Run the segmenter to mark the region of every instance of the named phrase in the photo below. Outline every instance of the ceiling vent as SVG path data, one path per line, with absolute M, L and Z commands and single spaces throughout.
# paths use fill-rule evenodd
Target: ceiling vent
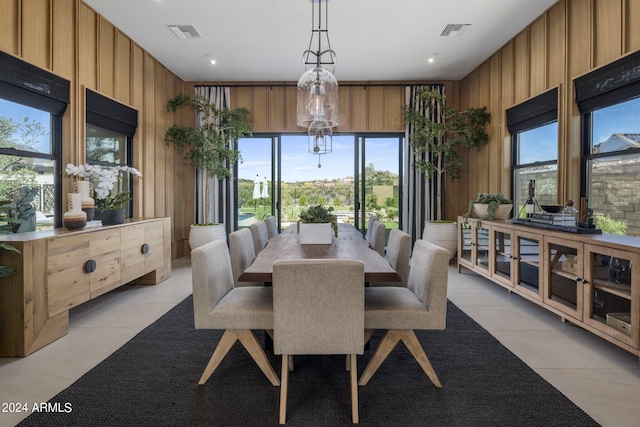
M 181 39 L 198 38 L 202 38 L 202 36 L 194 26 L 190 25 L 167 25 L 168 27 L 173 33 L 176 37 Z
M 471 24 L 448 24 L 442 32 L 440 36 L 443 37 L 458 37 L 463 35 L 467 31 Z

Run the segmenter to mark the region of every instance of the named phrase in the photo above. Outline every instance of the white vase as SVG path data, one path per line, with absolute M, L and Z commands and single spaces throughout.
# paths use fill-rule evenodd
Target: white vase
M 191 250 L 216 240 L 223 240 L 226 242 L 227 238 L 224 224 L 206 225 L 191 224 L 190 228 L 189 237 L 189 245 Z
M 77 181 L 77 191 L 81 196 L 82 210 L 86 212 L 88 221 L 93 220 L 95 215 L 95 201 L 92 196 L 91 187 L 91 183 L 88 181 Z
M 449 252 L 449 260 L 453 259 L 457 251 L 457 224 L 454 222 L 435 222 L 425 221 L 422 239 L 448 250 Z
M 82 209 L 82 199 L 80 193 L 68 193 L 68 211 L 63 214 L 63 225 L 68 229 L 72 230 L 77 229 L 81 229 L 85 227 L 87 222 L 87 215 Z
M 301 244 L 331 244 L 334 233 L 331 223 L 299 223 L 299 235 Z

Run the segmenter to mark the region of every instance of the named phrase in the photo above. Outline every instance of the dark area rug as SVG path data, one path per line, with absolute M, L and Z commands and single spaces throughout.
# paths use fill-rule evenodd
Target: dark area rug
M 219 331 L 194 330 L 192 297 L 189 297 L 49 402 L 72 405 L 69 413 L 34 413 L 18 425 L 23 426 L 264 426 L 278 425 L 279 387 L 272 386 L 240 344 L 235 345 L 206 385 L 198 387 L 197 382 L 221 335 Z M 365 387 L 360 387 L 360 426 L 596 426 L 596 422 L 538 375 L 453 304 L 449 302 L 446 331 L 416 332 L 443 385 L 442 389 L 435 388 L 402 344 L 397 347 Z M 351 426 L 349 380 L 343 356 L 295 356 L 295 370 L 290 374 L 287 420 L 288 426 Z M 376 334 L 364 356 L 358 358 L 359 374 L 363 371 L 382 335 Z M 280 357 L 268 353 L 275 370 L 280 375 Z

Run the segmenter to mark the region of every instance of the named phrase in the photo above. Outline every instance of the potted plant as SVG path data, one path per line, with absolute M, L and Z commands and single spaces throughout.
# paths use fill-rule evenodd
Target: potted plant
M 334 207 L 325 208 L 321 205 L 311 206 L 299 214 L 299 219 L 297 223 L 298 231 L 300 234 L 300 244 L 331 244 L 332 240 L 332 234 L 338 237 L 337 217 L 331 213 Z
M 442 191 L 445 175 L 452 180 L 458 179 L 465 168 L 459 148 L 468 147 L 481 147 L 487 144 L 489 138 L 484 126 L 490 122 L 491 116 L 486 107 L 472 108 L 462 111 L 445 106 L 446 96 L 437 89 L 425 86 L 416 93 L 418 104 L 428 106 L 432 114 L 426 116 L 411 106 L 405 107 L 405 123 L 412 126 L 413 132 L 409 134 L 409 143 L 415 155 L 414 166 L 428 179 L 436 179 L 436 220 L 426 222 L 422 238 L 449 250 L 450 258 L 454 257 L 457 247 L 456 226 L 455 222 L 443 220 Z
M 509 219 L 513 204 L 511 200 L 507 198 L 502 194 L 478 193 L 477 197 L 469 201 L 468 209 L 464 216 L 466 218 L 470 217 L 473 211 L 477 217 L 483 219 Z
M 232 143 L 238 139 L 253 133 L 251 125 L 251 114 L 246 108 L 224 109 L 218 108 L 204 96 L 179 94 L 168 101 L 167 109 L 172 112 L 182 107 L 189 107 L 199 114 L 201 124 L 195 127 L 182 125 L 172 125 L 165 134 L 166 144 L 175 145 L 179 151 L 185 153 L 184 159 L 189 161 L 197 168 L 204 170 L 207 175 L 204 192 L 205 196 L 205 223 L 191 225 L 189 239 L 191 249 L 195 248 L 192 244 L 199 246 L 212 240 L 222 238 L 227 239 L 223 224 L 208 223 L 209 215 L 209 178 L 215 176 L 222 180 L 231 176 L 230 170 L 240 159 L 240 152 L 232 147 Z
M 103 225 L 119 224 L 124 222 L 124 205 L 132 199 L 129 191 L 114 192 L 115 183 L 119 181 L 126 172 L 142 179 L 141 173 L 135 168 L 127 166 L 114 166 L 112 167 L 86 164 L 76 166 L 72 164 L 68 164 L 64 170 L 67 175 L 85 179 L 93 183 L 95 204 L 95 219 L 101 220 Z

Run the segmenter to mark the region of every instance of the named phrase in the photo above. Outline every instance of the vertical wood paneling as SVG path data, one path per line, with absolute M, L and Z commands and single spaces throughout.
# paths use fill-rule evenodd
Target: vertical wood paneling
M 377 132 L 385 130 L 386 126 L 385 120 L 386 114 L 386 100 L 385 87 L 379 86 L 367 88 L 368 98 L 366 103 L 368 116 L 367 121 L 368 125 L 368 131 Z
M 368 113 L 367 108 L 362 106 L 367 106 L 367 101 L 368 97 L 367 90 L 367 86 L 348 86 L 350 102 L 348 106 L 349 110 L 349 117 L 348 130 L 353 131 L 360 129 L 368 129 L 368 121 L 367 123 Z
M 280 86 L 271 86 L 268 91 L 269 104 L 268 111 L 268 127 L 270 132 L 276 132 L 286 126 L 286 116 L 292 114 L 287 108 L 284 87 Z
M 75 23 L 74 0 L 60 0 L 55 3 L 52 13 L 52 71 L 56 74 L 69 80 L 74 79 L 75 63 Z
M 115 30 L 112 24 L 100 16 L 99 21 L 99 68 L 98 72 L 99 76 L 99 84 L 98 91 L 107 96 L 113 98 L 115 97 L 114 88 L 114 78 L 115 56 L 114 52 L 115 40 Z
M 516 36 L 515 41 L 515 49 L 514 53 L 515 57 L 515 66 L 514 70 L 515 84 L 515 102 L 521 102 L 529 98 L 529 54 L 528 29 Z
M 165 109 L 168 99 L 166 95 L 167 76 L 166 69 L 159 62 L 154 60 L 154 111 L 155 111 L 153 147 L 154 147 L 154 156 L 153 156 L 155 168 L 154 173 L 154 187 L 152 193 L 154 199 L 152 217 L 162 217 L 166 216 L 165 205 L 165 200 L 167 192 L 166 181 L 166 145 L 161 143 L 164 139 L 165 129 Z M 151 140 L 146 143 L 151 144 Z
M 22 16 L 22 23 L 21 27 L 22 39 L 21 45 L 22 49 L 22 58 L 26 61 L 45 69 L 51 69 L 50 58 L 50 4 L 49 0 L 30 0 L 22 2 L 21 10 Z
M 629 53 L 640 49 L 640 3 L 636 0 L 626 0 L 625 26 L 626 34 L 624 50 L 624 53 Z
M 547 86 L 545 89 L 556 86 L 565 82 L 567 65 L 566 44 L 567 35 L 566 34 L 566 1 L 560 1 L 550 9 L 547 13 L 548 24 L 547 29 L 547 68 Z
M 388 86 L 386 89 L 386 130 L 392 132 L 404 132 L 405 128 L 403 118 L 403 111 L 405 95 L 404 92 L 405 88 L 402 86 Z
M 151 179 L 143 179 L 144 197 L 142 216 L 151 217 L 154 215 L 154 204 L 155 200 L 154 193 L 156 184 L 155 179 L 156 164 L 155 161 L 155 122 L 154 118 L 156 114 L 155 105 L 155 59 L 146 52 L 144 52 L 143 63 L 144 74 L 143 87 L 143 113 L 144 139 L 142 143 L 143 150 L 141 154 L 144 156 L 144 172 L 141 174 Z M 160 115 L 165 113 L 161 110 Z
M 78 39 L 79 51 L 78 49 L 79 84 L 83 85 L 97 91 L 97 31 L 96 22 L 97 16 L 95 12 L 89 8 L 83 3 L 79 3 L 79 22 Z
M 19 14 L 19 6 L 20 0 L 4 0 L 0 2 L 0 50 L 18 56 L 20 52 L 20 24 L 21 20 Z
M 596 66 L 600 66 L 610 62 L 622 54 L 622 32 L 623 28 L 622 13 L 622 0 L 598 0 L 594 2 L 595 12 L 595 17 L 594 64 Z
M 252 112 L 254 132 L 269 132 L 269 101 L 268 97 L 269 93 L 269 88 L 265 87 L 261 87 L 259 88 L 254 88 L 251 107 L 249 108 Z
M 529 34 L 529 52 L 530 58 L 529 62 L 530 66 L 529 95 L 533 96 L 544 92 L 546 88 L 546 72 L 548 65 L 546 58 L 546 16 L 544 15 L 531 24 Z
M 294 132 L 303 129 L 297 126 L 297 96 L 296 87 L 287 86 L 285 89 L 285 108 L 287 112 L 285 119 L 284 131 L 289 132 Z
M 350 128 L 351 114 L 351 110 L 349 106 L 351 102 L 350 92 L 349 87 L 343 87 L 345 86 L 339 88 L 339 124 L 335 131 L 340 132 L 347 132 Z
M 116 98 L 120 101 L 126 104 L 131 104 L 132 100 L 131 99 L 131 59 L 132 55 L 131 50 L 131 40 L 122 33 L 118 31 L 117 34 L 117 63 L 116 84 L 117 88 L 116 93 Z

